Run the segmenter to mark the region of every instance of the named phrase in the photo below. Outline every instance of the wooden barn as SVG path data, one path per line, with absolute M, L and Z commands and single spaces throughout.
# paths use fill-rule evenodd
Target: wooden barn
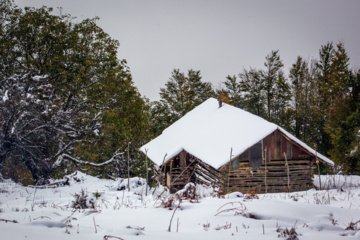
M 267 192 L 282 192 L 306 190 L 313 187 L 313 174 L 317 160 L 332 165 L 332 161 L 314 150 L 282 128 L 255 115 L 227 104 L 219 104 L 216 99 L 210 98 L 188 113 L 176 122 L 164 130 L 162 134 L 140 148 L 157 166 L 157 176 L 160 183 L 167 186 L 173 191 L 181 189 L 189 182 L 218 186 L 225 192 L 237 191 L 262 193 Z

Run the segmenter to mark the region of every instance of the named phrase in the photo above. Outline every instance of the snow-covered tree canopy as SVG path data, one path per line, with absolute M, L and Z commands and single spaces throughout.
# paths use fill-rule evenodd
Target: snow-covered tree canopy
M 133 85 L 130 73 L 125 61 L 118 61 L 117 56 L 118 41 L 112 39 L 100 28 L 96 25 L 96 19 L 87 19 L 75 23 L 70 15 L 53 15 L 51 8 L 43 7 L 39 9 L 30 8 L 20 9 L 13 5 L 11 1 L 2 1 L 0 7 L 0 108 L 0 169 L 6 161 L 13 161 L 25 165 L 30 171 L 36 183 L 41 184 L 48 178 L 51 172 L 59 166 L 64 159 L 82 164 L 87 163 L 78 159 L 85 150 L 88 154 L 86 160 L 99 160 L 118 159 L 122 157 L 122 146 L 125 141 L 134 141 L 133 136 L 138 136 L 143 122 L 141 116 L 144 106 L 144 102 Z M 103 147 L 102 155 L 92 152 L 89 146 L 96 150 L 96 142 L 101 142 Z M 110 139 L 105 131 L 111 131 L 113 135 Z M 137 125 L 133 124 L 135 118 L 139 120 Z M 114 125 L 119 132 L 113 130 Z M 119 121 L 114 123 L 114 118 Z

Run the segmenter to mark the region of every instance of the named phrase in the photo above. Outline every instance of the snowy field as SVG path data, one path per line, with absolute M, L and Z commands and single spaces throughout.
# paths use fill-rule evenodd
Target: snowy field
M 204 239 L 324 239 L 360 239 L 360 190 L 360 176 L 322 176 L 321 180 L 322 188 L 327 189 L 319 191 L 313 189 L 308 191 L 292 193 L 261 194 L 256 197 L 239 193 L 233 193 L 221 198 L 216 197 L 212 189 L 198 187 L 197 191 L 201 195 L 198 202 L 183 201 L 177 210 L 160 207 L 161 199 L 167 198 L 168 194 L 163 188 L 150 189 L 147 197 L 143 179 L 135 178 L 131 179 L 131 192 L 127 190 L 127 179 L 111 180 L 98 179 L 79 172 L 68 176 L 70 185 L 44 189 L 25 187 L 6 180 L 0 183 L 0 240 L 8 240 L 27 239 L 32 240 L 65 239 L 107 240 L 118 239 L 173 239 L 177 240 Z M 89 208 L 77 210 L 73 208 L 75 198 L 82 194 L 87 195 L 86 203 Z M 319 185 L 318 179 L 315 175 L 315 184 Z M 169 226 L 172 218 L 170 233 Z

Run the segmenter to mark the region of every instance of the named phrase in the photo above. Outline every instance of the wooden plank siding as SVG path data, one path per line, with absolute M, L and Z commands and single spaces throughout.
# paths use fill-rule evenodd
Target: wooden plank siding
M 162 185 L 166 185 L 169 188 L 171 192 L 175 192 L 183 188 L 187 183 L 191 182 L 200 184 L 204 184 L 210 186 L 220 186 L 222 175 L 219 171 L 207 164 L 203 162 L 199 159 L 185 151 L 183 151 L 165 163 L 162 167 L 162 171 L 161 175 L 168 176 L 166 183 L 164 180 L 160 181 Z
M 307 190 L 314 187 L 312 179 L 315 159 L 297 144 L 290 141 L 280 131 L 275 131 L 261 141 L 263 154 L 262 164 L 255 166 L 250 162 L 254 160 L 249 153 L 254 146 L 249 149 L 242 154 L 236 157 L 230 162 L 222 167 L 220 170 L 223 174 L 226 181 L 223 186 L 224 192 L 233 192 L 233 191 L 262 193 L 269 192 L 287 192 Z M 288 186 L 288 168 L 289 166 L 289 189 Z M 288 162 L 288 167 L 285 160 L 285 155 Z

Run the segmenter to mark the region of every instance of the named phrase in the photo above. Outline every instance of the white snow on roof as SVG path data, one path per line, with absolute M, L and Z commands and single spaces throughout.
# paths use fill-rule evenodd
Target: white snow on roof
M 183 150 L 184 150 L 217 169 L 228 162 L 230 159 L 231 148 L 232 150 L 232 158 L 242 153 L 247 149 L 278 129 L 290 138 L 315 155 L 315 151 L 295 137 L 275 124 L 267 121 L 262 118 L 240 109 L 224 103 L 220 109 L 217 99 L 211 98 L 201 104 L 163 131 L 161 135 L 151 141 L 140 148 L 143 153 L 146 149 L 149 158 L 156 164 L 160 166 Z M 317 153 L 317 157 L 333 165 L 331 160 Z

